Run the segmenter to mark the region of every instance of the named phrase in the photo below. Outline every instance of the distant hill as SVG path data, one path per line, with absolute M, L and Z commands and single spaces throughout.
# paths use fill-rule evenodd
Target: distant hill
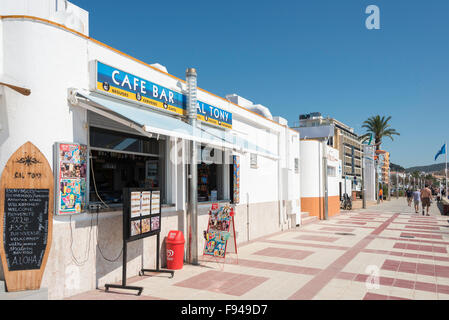
M 390 163 L 390 169 L 391 171 L 395 171 L 396 173 L 396 171 L 403 172 L 407 170 L 403 167 L 399 165 L 395 164 L 391 162 Z
M 439 163 L 441 164 L 436 164 L 424 166 L 419 166 L 411 167 L 406 169 L 406 172 L 412 172 L 416 171 L 429 173 L 431 172 L 435 172 L 444 171 L 445 167 L 445 163 Z

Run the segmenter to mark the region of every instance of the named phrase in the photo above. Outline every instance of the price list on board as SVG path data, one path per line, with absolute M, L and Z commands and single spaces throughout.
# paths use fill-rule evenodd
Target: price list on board
M 40 269 L 47 244 L 48 224 L 49 196 L 49 189 L 5 189 L 5 200 L 4 205 L 5 212 L 3 230 L 4 247 L 9 271 Z

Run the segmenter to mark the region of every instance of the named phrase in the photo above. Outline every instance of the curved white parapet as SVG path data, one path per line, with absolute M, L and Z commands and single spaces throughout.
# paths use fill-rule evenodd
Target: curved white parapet
M 37 17 L 61 24 L 69 28 L 88 36 L 89 34 L 89 13 L 85 10 L 65 0 L 2 0 L 0 3 L 0 11 L 3 16 L 12 15 L 21 15 Z

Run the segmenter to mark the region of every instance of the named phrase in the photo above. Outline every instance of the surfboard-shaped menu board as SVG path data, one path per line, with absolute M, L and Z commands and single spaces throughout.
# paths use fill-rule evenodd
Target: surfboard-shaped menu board
M 53 202 L 54 183 L 52 170 L 47 160 L 37 147 L 28 141 L 18 149 L 9 159 L 2 173 L 0 183 L 0 255 L 6 283 L 7 291 L 38 290 L 40 287 L 51 244 L 54 200 Z

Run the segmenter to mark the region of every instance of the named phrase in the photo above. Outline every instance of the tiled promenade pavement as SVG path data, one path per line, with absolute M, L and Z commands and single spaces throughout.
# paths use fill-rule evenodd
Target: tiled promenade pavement
M 405 204 L 405 200 L 392 198 L 390 202 L 368 208 L 343 213 L 327 221 L 320 221 L 296 229 L 275 234 L 250 242 L 239 247 L 238 262 L 234 254 L 226 259 L 226 264 L 200 260 L 201 266 L 185 265 L 183 269 L 176 272 L 173 280 L 164 274 L 131 278 L 127 283 L 145 287 L 139 298 L 131 292 L 110 289 L 116 293 L 106 293 L 101 289 L 72 297 L 72 299 L 216 299 L 224 300 L 239 299 L 350 299 L 449 299 L 449 227 L 448 218 L 440 214 L 434 202 L 430 217 L 415 214 L 412 209 Z

